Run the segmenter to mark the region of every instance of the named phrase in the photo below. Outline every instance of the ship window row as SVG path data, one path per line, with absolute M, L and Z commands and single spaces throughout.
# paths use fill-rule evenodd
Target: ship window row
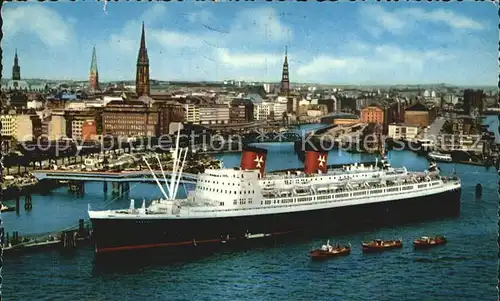
M 366 195 L 369 191 L 360 191 L 362 192 L 345 193 L 330 195 L 321 195 L 317 196 L 317 200 L 327 200 L 332 198 L 335 199 L 357 196 L 362 195 Z M 312 197 L 303 197 L 299 198 L 289 198 L 281 200 L 281 204 L 285 204 L 298 202 L 302 202 L 311 201 L 315 199 Z M 402 187 L 388 188 L 384 191 L 389 192 L 393 192 L 401 190 L 399 189 L 405 190 L 409 190 L 413 189 L 413 186 L 404 186 Z M 266 205 L 276 204 L 280 204 L 280 200 L 275 200 L 273 201 L 269 200 L 261 201 L 261 205 L 265 204 Z M 370 191 L 370 194 L 382 193 L 383 192 L 382 188 L 377 190 Z M 434 182 L 432 186 L 440 184 L 438 182 Z M 232 203 L 235 205 L 238 204 L 236 200 Z M 250 204 L 253 202 L 249 201 L 248 203 Z M 320 203 L 325 203 L 323 202 L 317 202 Z
M 419 187 L 417 188 L 423 188 L 427 187 L 427 184 L 421 184 L 417 186 Z
M 217 181 L 211 180 L 213 181 L 207 180 L 200 180 L 200 182 L 205 183 L 219 184 L 219 183 L 219 181 Z M 229 183 L 221 182 L 220 184 L 225 185 L 230 185 L 235 186 L 235 185 L 234 181 L 233 183 Z M 240 186 L 240 183 L 237 183 L 237 186 Z
M 227 209 L 221 210 L 199 211 L 200 212 L 209 212 L 232 211 L 244 210 L 263 209 L 278 208 L 289 207 L 293 207 L 298 205 L 289 205 L 285 206 L 271 206 L 267 207 L 245 208 Z M 318 196 L 317 199 L 319 200 L 324 198 L 325 199 L 331 198 L 336 199 L 350 197 L 354 194 L 346 193 L 341 194 Z M 306 199 L 314 199 L 311 197 L 309 198 L 287 199 L 286 203 L 291 202 L 289 203 L 296 202 L 300 202 Z M 311 205 L 318 204 L 322 204 L 334 202 L 339 202 L 344 200 L 329 200 L 323 201 L 310 204 Z M 271 200 L 264 200 L 266 201 L 261 201 L 261 205 L 270 205 L 274 202 Z M 278 200 L 273 204 L 278 204 L 281 202 Z M 381 194 L 382 190 L 376 190 Z M 285 203 L 282 199 L 281 203 L 283 204 Z M 389 192 L 389 189 L 386 191 Z M 439 184 L 439 182 L 436 183 Z
M 226 190 L 221 189 L 211 188 L 204 186 L 198 186 L 199 191 L 200 190 L 214 192 L 218 192 L 228 194 L 238 194 L 238 191 Z M 255 194 L 255 190 L 250 191 L 243 190 L 245 191 L 239 191 L 239 194 Z
M 354 196 L 366 195 L 367 193 L 367 191 L 363 191 L 359 192 L 355 192 L 351 194 Z

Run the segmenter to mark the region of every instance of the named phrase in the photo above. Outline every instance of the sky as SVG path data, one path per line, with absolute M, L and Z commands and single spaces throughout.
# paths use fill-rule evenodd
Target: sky
M 333 84 L 410 84 L 443 83 L 461 85 L 498 85 L 498 10 L 492 2 L 415 2 L 409 3 L 329 2 L 275 2 L 219 2 L 107 2 L 47 2 L 39 3 L 5 2 L 2 9 L 3 25 L 3 78 L 11 78 L 14 53 L 17 47 L 22 78 L 88 80 L 93 47 L 96 47 L 100 81 L 134 80 L 141 30 L 141 22 L 145 23 L 146 41 L 150 62 L 150 78 L 159 80 L 214 81 L 227 79 L 280 82 L 285 49 L 288 45 L 290 82 Z

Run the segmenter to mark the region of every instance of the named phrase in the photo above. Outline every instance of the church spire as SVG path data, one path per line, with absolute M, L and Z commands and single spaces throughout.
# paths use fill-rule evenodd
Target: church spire
M 145 37 L 145 33 L 144 22 L 142 22 L 142 27 L 141 40 L 140 47 L 141 49 L 145 49 L 146 48 Z
M 12 80 L 21 80 L 20 71 L 20 67 L 18 62 L 18 58 L 17 49 L 16 47 L 15 52 L 14 63 L 12 71 Z
M 289 95 L 288 94 L 290 89 L 289 76 L 289 71 L 287 55 L 287 45 L 285 48 L 285 56 L 284 60 L 282 73 L 281 88 L 281 93 Z
M 149 60 L 146 47 L 144 22 L 142 22 L 142 31 L 141 36 L 140 47 L 137 60 L 136 81 L 136 93 L 138 97 L 145 95 L 149 96 L 150 92 L 149 75 Z
M 96 53 L 96 49 L 94 45 L 93 50 L 91 63 L 90 72 L 93 73 L 98 73 L 97 62 Z
M 93 50 L 91 63 L 90 70 L 89 81 L 89 85 L 91 90 L 99 90 L 99 80 L 97 63 L 96 52 L 95 46 L 94 45 Z

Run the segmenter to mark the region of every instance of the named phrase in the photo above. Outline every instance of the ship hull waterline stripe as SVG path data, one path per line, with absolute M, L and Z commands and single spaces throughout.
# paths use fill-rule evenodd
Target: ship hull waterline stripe
M 221 243 L 227 235 L 232 238 L 243 238 L 245 233 L 254 233 L 258 235 L 265 233 L 276 234 L 285 231 L 297 231 L 314 235 L 326 230 L 330 234 L 340 232 L 355 232 L 389 224 L 394 224 L 438 218 L 460 216 L 460 190 L 449 193 L 414 199 L 408 202 L 377 203 L 315 211 L 306 211 L 284 214 L 252 216 L 244 216 L 236 218 L 189 220 L 180 221 L 176 220 L 92 220 L 93 234 L 93 239 L 97 249 L 102 250 L 117 251 L 131 249 L 143 249 L 151 247 L 186 246 L 194 245 L 193 238 L 199 243 L 216 241 Z
M 198 241 L 196 240 L 179 242 L 165 243 L 146 244 L 140 245 L 135 245 L 112 247 L 96 248 L 96 253 L 108 253 L 112 252 L 132 250 L 147 249 L 159 248 L 181 246 L 192 245 L 194 246 L 198 244 L 218 243 L 222 243 L 222 241 L 241 240 L 250 240 L 254 238 L 247 238 L 243 237 L 239 238 L 231 238 L 226 239 L 218 239 L 202 240 Z M 286 231 L 282 232 L 276 232 L 268 234 L 258 237 L 260 239 L 268 237 L 275 236 L 283 235 L 292 233 L 295 231 Z

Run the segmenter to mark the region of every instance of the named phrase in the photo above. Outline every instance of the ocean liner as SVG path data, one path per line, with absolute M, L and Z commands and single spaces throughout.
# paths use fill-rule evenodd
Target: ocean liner
M 132 199 L 130 208 L 119 210 L 91 211 L 90 206 L 88 212 L 91 221 L 96 254 L 121 251 L 154 248 L 180 249 L 248 242 L 274 236 L 316 233 L 321 229 L 333 232 L 388 223 L 458 215 L 460 211 L 461 183 L 457 177 L 443 177 L 434 162 L 424 172 L 409 172 L 404 168 L 392 168 L 384 156 L 381 164 L 374 166 L 359 166 L 355 164 L 336 170 L 326 170 L 327 153 L 318 151 L 307 151 L 304 169 L 295 173 L 265 174 L 267 150 L 255 147 L 246 147 L 242 152 L 240 168 L 208 169 L 198 175 L 194 191 L 189 192 L 186 198 L 176 199 L 179 183 L 188 149 L 179 149 L 178 143 L 174 152 L 174 163 L 172 177 L 169 183 L 163 173 L 164 184 L 152 173 L 164 198 L 153 200 L 148 207 L 143 200 L 141 208 L 136 208 Z

